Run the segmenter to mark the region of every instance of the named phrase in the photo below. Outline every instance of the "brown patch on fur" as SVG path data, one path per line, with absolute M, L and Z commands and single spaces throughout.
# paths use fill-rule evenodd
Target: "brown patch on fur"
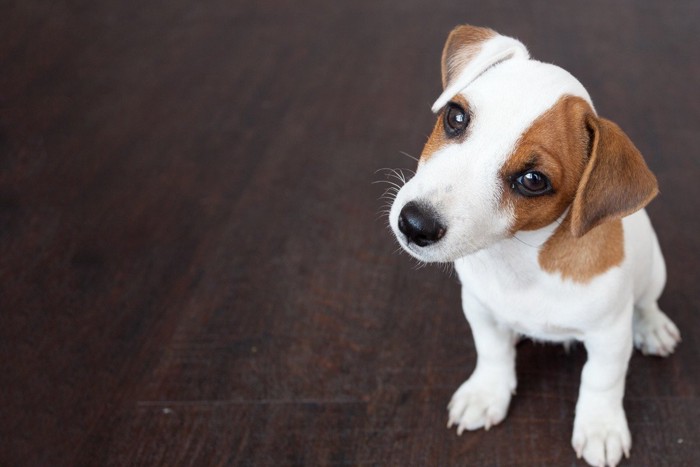
M 648 168 L 641 154 L 624 132 L 614 123 L 606 119 L 589 116 L 586 123 L 594 134 L 590 159 L 581 180 L 571 211 L 572 221 L 571 226 L 574 236 L 581 236 L 594 227 L 608 220 L 624 217 L 644 207 L 658 194 L 658 185 L 655 177 Z
M 617 125 L 595 115 L 587 102 L 575 96 L 564 96 L 551 108 L 536 120 L 522 136 L 512 154 L 500 171 L 505 184 L 501 202 L 513 208 L 514 216 L 511 232 L 539 229 L 555 222 L 570 205 L 571 209 L 562 223 L 539 251 L 538 261 L 543 270 L 559 273 L 565 278 L 584 283 L 622 262 L 624 258 L 624 239 L 621 218 L 643 208 L 658 192 L 656 181 L 646 165 L 640 153 Z M 522 196 L 511 187 L 515 178 L 527 170 L 536 170 L 547 176 L 552 184 L 553 193 L 531 197 Z
M 534 230 L 547 226 L 556 220 L 573 201 L 582 175 L 584 171 L 590 138 L 586 126 L 586 116 L 593 113 L 590 105 L 582 98 L 571 96 L 563 96 L 546 112 L 539 117 L 521 137 L 513 153 L 501 169 L 504 186 L 501 203 L 513 207 L 515 218 L 510 230 L 512 234 L 521 230 Z M 514 190 L 511 186 L 516 178 L 526 170 L 537 170 L 549 178 L 553 188 L 553 192 L 541 196 L 525 197 Z
M 581 283 L 587 283 L 594 277 L 620 264 L 624 258 L 624 237 L 622 221 L 618 219 L 606 222 L 592 229 L 585 236 L 577 237 L 572 233 L 570 224 L 572 216 L 568 215 L 555 232 L 547 241 L 539 252 L 538 261 L 543 270 L 553 273 L 559 272 L 563 277 Z
M 478 27 L 467 25 L 461 25 L 453 29 L 450 33 L 443 49 L 441 62 L 442 80 L 443 89 L 447 87 L 448 83 L 469 63 L 480 50 L 481 43 L 497 35 L 497 33 L 491 29 Z
M 444 124 L 444 108 L 439 114 L 433 130 L 428 140 L 425 145 L 420 157 L 420 163 L 427 161 L 433 154 L 449 144 L 452 144 L 461 140 L 469 133 L 469 128 L 463 134 L 458 137 L 450 137 L 445 133 Z M 458 94 L 451 99 L 451 102 L 455 102 L 468 112 L 469 110 L 469 103 L 462 95 Z

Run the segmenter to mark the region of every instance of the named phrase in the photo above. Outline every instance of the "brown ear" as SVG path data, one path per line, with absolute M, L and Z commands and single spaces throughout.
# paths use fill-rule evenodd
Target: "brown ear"
M 587 122 L 591 136 L 591 151 L 588 162 L 578 187 L 571 209 L 571 231 L 574 236 L 579 237 L 598 225 L 608 220 L 626 216 L 644 207 L 658 194 L 658 187 L 656 179 L 647 166 L 641 154 L 624 132 L 614 123 L 606 119 L 589 116 Z
M 500 35 L 491 29 L 462 25 L 452 30 L 444 46 L 441 63 L 443 92 L 432 106 L 433 112 L 437 112 L 453 97 L 464 89 L 488 69 L 501 62 L 513 59 L 522 59 L 526 60 L 530 57 L 527 49 L 520 41 L 506 36 Z
M 450 33 L 443 49 L 441 63 L 442 83 L 444 90 L 448 85 L 471 60 L 476 56 L 480 49 L 483 42 L 498 35 L 493 29 L 472 26 L 470 25 L 461 25 L 454 28 Z

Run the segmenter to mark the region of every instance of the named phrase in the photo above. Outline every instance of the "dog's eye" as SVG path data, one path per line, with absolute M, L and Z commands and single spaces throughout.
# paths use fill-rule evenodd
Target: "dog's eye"
M 468 112 L 467 112 L 457 104 L 450 102 L 447 106 L 444 116 L 444 127 L 447 134 L 451 137 L 457 136 L 465 130 L 469 123 L 470 117 Z
M 552 189 L 551 183 L 545 175 L 536 171 L 529 171 L 518 176 L 512 186 L 521 194 L 528 197 L 541 195 L 550 192 Z

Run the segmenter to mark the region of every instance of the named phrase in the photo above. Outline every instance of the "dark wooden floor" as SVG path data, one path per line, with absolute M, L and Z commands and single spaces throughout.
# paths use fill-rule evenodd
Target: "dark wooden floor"
M 1 7 L 0 26 L 0 466 L 376 464 L 381 465 L 579 465 L 569 444 L 583 351 L 526 343 L 518 348 L 519 391 L 506 422 L 490 431 L 458 435 L 446 428 L 446 402 L 475 364 L 470 332 L 460 310 L 457 279 L 436 267 L 420 268 L 397 248 L 380 215 L 381 168 L 414 166 L 401 152 L 418 155 L 433 122 L 429 107 L 440 91 L 439 56 L 447 32 L 458 22 L 486 25 L 524 40 L 535 57 L 569 68 L 588 88 L 600 113 L 618 122 L 629 133 L 659 177 L 662 194 L 649 208 L 668 262 L 669 282 L 661 303 L 683 332 L 684 342 L 669 360 L 633 356 L 625 404 L 635 444 L 630 465 L 699 465 L 700 367 L 698 328 L 700 253 L 700 131 L 698 2 L 650 2 L 451 1 L 447 2 L 323 1 L 114 1 L 108 2 L 19 2 Z

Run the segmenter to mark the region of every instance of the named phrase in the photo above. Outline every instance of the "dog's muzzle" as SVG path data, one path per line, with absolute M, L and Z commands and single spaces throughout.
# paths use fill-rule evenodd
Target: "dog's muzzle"
M 413 243 L 420 247 L 428 246 L 437 242 L 445 235 L 446 229 L 440 222 L 436 212 L 429 206 L 413 201 L 406 204 L 402 209 L 399 215 L 398 222 L 398 228 L 406 237 L 407 244 Z

